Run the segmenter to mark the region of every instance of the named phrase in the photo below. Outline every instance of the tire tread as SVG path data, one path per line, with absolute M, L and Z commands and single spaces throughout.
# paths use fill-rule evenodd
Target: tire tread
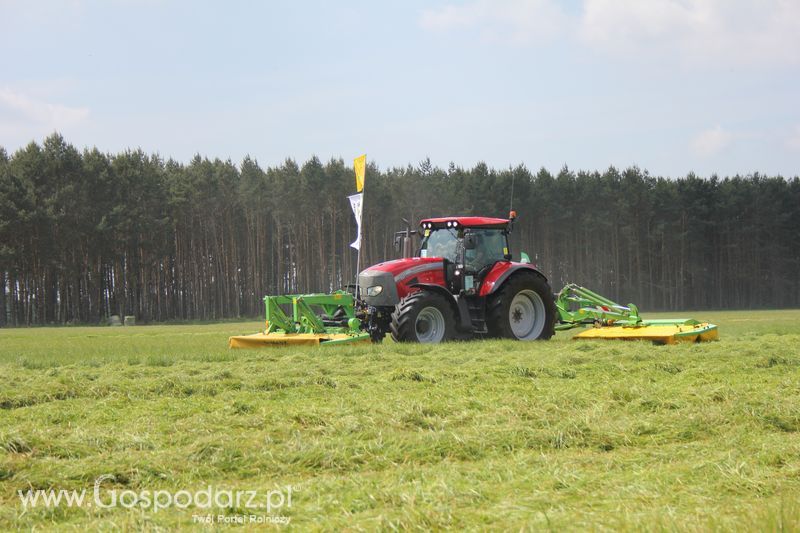
M 416 342 L 416 317 L 420 309 L 426 300 L 431 300 L 438 305 L 443 314 L 445 321 L 445 336 L 444 341 L 450 340 L 454 332 L 454 317 L 452 307 L 442 296 L 432 291 L 424 290 L 419 290 L 409 294 L 398 303 L 391 316 L 390 331 L 392 338 L 395 342 Z

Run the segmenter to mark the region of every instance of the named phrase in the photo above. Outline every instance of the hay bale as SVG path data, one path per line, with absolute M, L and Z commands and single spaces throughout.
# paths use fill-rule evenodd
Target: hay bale
M 134 326 L 136 325 L 136 321 L 135 316 L 125 316 L 124 319 L 124 325 L 127 326 Z
M 109 325 L 114 326 L 122 326 L 122 321 L 119 315 L 111 315 L 109 318 Z

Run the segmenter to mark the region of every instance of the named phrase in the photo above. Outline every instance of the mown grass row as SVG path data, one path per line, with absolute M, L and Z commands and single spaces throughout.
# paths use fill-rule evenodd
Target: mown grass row
M 292 509 L 281 510 L 299 526 L 358 529 L 497 528 L 752 529 L 797 528 L 800 523 L 800 342 L 800 313 L 718 313 L 723 341 L 703 345 L 655 346 L 643 343 L 582 343 L 560 338 L 548 343 L 483 342 L 449 344 L 435 347 L 400 345 L 230 352 L 224 346 L 228 334 L 258 329 L 258 324 L 121 328 L 70 328 L 3 331 L 0 357 L 0 528 L 62 527 L 80 529 L 117 526 L 150 529 L 191 526 L 192 509 L 146 513 L 133 509 L 21 509 L 15 491 L 31 488 L 86 488 L 101 474 L 114 475 L 113 487 L 137 489 L 223 487 L 264 491 L 287 483 L 301 487 Z

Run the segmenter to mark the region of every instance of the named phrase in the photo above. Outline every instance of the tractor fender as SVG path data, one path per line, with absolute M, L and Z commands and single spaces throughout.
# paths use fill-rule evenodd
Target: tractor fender
M 487 296 L 493 293 L 500 288 L 511 275 L 520 271 L 531 271 L 536 273 L 547 281 L 547 278 L 536 268 L 529 264 L 522 263 L 502 262 L 497 262 L 494 266 L 484 278 L 479 291 L 479 296 Z
M 429 290 L 442 295 L 453 305 L 454 309 L 458 309 L 458 315 L 457 328 L 464 332 L 472 332 L 472 322 L 466 301 L 457 297 L 448 291 L 445 287 L 436 284 L 420 283 L 416 283 L 409 286 L 421 290 Z

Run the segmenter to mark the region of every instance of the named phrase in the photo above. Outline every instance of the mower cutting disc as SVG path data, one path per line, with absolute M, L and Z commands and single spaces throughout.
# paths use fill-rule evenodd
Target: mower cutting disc
M 347 343 L 357 343 L 370 342 L 369 334 L 349 334 L 345 333 L 329 334 L 299 333 L 294 334 L 288 333 L 276 332 L 267 334 L 263 333 L 241 336 L 233 336 L 229 338 L 229 348 L 255 348 L 289 346 L 306 346 L 335 345 Z

